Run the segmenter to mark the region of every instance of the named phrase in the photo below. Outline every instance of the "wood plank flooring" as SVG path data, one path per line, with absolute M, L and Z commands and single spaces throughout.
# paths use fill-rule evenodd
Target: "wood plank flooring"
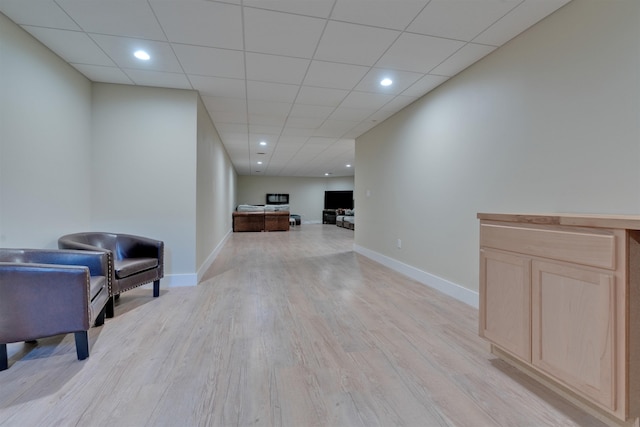
M 90 332 L 90 358 L 77 362 L 72 334 L 40 340 L 37 346 L 20 343 L 9 345 L 10 369 L 0 373 L 0 426 L 365 426 L 603 426 L 599 421 L 569 404 L 489 353 L 488 345 L 477 336 L 477 310 L 396 273 L 352 251 L 353 231 L 332 225 L 303 225 L 288 232 L 234 233 L 198 287 L 161 289 L 161 296 L 153 299 L 151 289 L 137 289 L 123 294 L 116 308 L 116 317 Z

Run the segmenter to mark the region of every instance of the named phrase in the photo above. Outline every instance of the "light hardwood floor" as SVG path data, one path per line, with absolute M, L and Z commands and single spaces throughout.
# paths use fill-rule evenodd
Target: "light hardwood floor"
M 0 425 L 5 426 L 403 426 L 602 426 L 600 422 L 574 407 L 490 354 L 487 344 L 477 336 L 478 311 L 352 252 L 353 231 L 330 225 L 303 225 L 288 232 L 234 233 L 198 287 L 162 289 L 160 298 L 153 298 L 149 289 L 137 289 L 123 294 L 116 308 L 116 317 L 90 332 L 90 358 L 77 362 L 72 334 L 40 340 L 38 345 L 10 344 L 10 369 L 0 373 Z

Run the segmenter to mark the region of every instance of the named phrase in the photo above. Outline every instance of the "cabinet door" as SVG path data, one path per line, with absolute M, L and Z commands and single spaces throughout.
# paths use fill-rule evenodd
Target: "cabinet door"
M 611 410 L 615 410 L 615 365 L 614 344 L 615 318 L 614 277 L 610 274 L 583 269 L 578 266 L 540 261 L 533 261 L 532 269 L 532 363 L 552 375 L 572 388 Z
M 484 248 L 481 252 L 480 261 L 480 335 L 490 340 L 504 350 L 527 362 L 531 362 L 530 305 L 530 298 L 531 262 L 530 258 L 499 252 Z

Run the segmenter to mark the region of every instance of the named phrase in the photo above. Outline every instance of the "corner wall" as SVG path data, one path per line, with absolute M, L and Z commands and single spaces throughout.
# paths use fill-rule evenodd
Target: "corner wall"
M 91 165 L 92 199 L 91 229 L 136 234 L 165 241 L 166 271 L 174 282 L 184 281 L 196 285 L 196 148 L 197 126 L 197 93 L 192 91 L 95 83 L 93 87 L 92 157 Z
M 478 290 L 478 229 L 477 212 L 551 212 L 640 213 L 640 22 L 640 2 L 629 0 L 611 2 L 581 0 L 572 2 L 490 55 L 356 140 L 356 158 L 355 197 L 358 208 L 358 226 L 355 231 L 356 246 L 359 251 L 422 276 L 426 282 L 442 282 L 460 286 L 472 293 Z
M 0 247 L 57 248 L 57 238 L 65 233 L 89 227 L 92 196 L 88 177 L 91 169 L 90 147 L 91 91 L 91 82 L 3 15 L 0 13 Z
M 197 154 L 196 235 L 196 266 L 198 273 L 198 279 L 202 277 L 208 267 L 218 254 L 232 230 L 232 213 L 236 205 L 236 189 L 237 175 L 229 157 L 200 97 L 198 97 Z

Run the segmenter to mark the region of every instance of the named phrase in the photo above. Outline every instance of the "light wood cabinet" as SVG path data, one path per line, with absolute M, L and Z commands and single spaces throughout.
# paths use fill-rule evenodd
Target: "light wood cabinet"
M 597 412 L 624 422 L 631 420 L 639 421 L 640 391 L 636 384 L 640 381 L 640 316 L 634 313 L 639 309 L 640 267 L 639 216 L 537 215 L 478 214 L 480 221 L 480 306 L 479 333 L 492 343 L 492 350 L 553 385 L 564 394 Z
M 481 252 L 481 295 L 483 299 L 481 305 L 481 335 L 487 338 L 515 356 L 528 362 L 531 362 L 531 338 L 530 327 L 531 323 L 530 274 L 531 263 L 529 259 L 484 248 Z
M 575 266 L 534 260 L 532 268 L 532 363 L 607 408 L 615 411 L 615 388 L 614 329 L 616 316 L 615 299 L 615 279 L 613 274 L 588 270 Z

